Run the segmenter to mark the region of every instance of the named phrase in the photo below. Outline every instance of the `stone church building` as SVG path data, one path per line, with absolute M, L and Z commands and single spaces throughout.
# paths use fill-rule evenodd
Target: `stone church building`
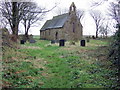
M 50 20 L 47 20 L 45 24 L 43 26 L 40 31 L 40 37 L 41 39 L 54 40 L 58 40 L 62 39 L 67 40 L 72 40 L 76 41 L 81 39 L 82 37 L 82 28 L 83 28 L 81 24 L 79 19 L 76 14 L 76 7 L 74 3 L 72 3 L 69 9 L 69 12 L 65 14 L 59 15 L 54 17 Z

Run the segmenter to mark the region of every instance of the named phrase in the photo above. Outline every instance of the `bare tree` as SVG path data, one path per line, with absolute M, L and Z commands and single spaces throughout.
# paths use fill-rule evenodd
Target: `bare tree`
M 56 16 L 57 15 L 61 15 L 69 12 L 69 9 L 65 8 L 63 8 L 57 7 L 55 11 Z M 84 15 L 84 10 L 80 9 L 79 8 L 76 12 L 76 14 L 79 19 L 80 20 Z
M 19 24 L 22 19 L 23 13 L 25 7 L 24 3 L 25 5 L 25 2 L 2 2 L 1 4 L 1 8 L 0 9 L 2 13 L 2 16 L 6 19 L 10 26 L 12 31 L 12 34 L 16 36 L 17 37 L 18 36 L 18 32 Z
M 100 27 L 103 22 L 104 19 L 102 13 L 100 11 L 94 10 L 95 11 L 91 10 L 90 13 L 90 14 L 92 17 L 95 23 L 96 27 L 96 38 L 98 38 L 99 30 Z
M 76 16 L 80 19 L 78 20 L 82 19 L 83 15 L 84 17 L 84 10 L 80 9 L 78 9 L 76 14 L 78 15 Z
M 109 32 L 110 34 L 109 22 L 108 20 L 106 23 L 104 19 L 104 21 L 105 23 L 101 25 L 99 29 L 100 29 L 99 32 L 100 33 L 104 36 L 102 37 L 106 37 L 107 39 Z
M 92 1 L 91 4 L 92 9 L 104 4 L 104 3 L 108 1 L 109 0 L 98 0 L 100 1 L 94 0 L 96 1 Z
M 3 2 L 2 1 L 0 10 L 2 14 L 2 15 L 8 22 L 11 28 L 12 32 L 13 35 L 18 36 L 18 32 L 19 24 L 21 21 L 22 20 L 24 20 L 26 23 L 26 19 L 28 21 L 29 18 L 29 22 L 28 24 L 30 23 L 31 24 L 27 26 L 29 29 L 32 22 L 32 24 L 35 22 L 39 19 L 37 16 L 41 15 L 42 12 L 42 15 L 45 14 L 45 13 L 50 11 L 56 7 L 55 5 L 52 9 L 48 10 L 45 10 L 44 8 L 44 10 L 40 8 L 36 8 L 38 7 L 34 4 L 29 4 L 33 2 L 13 2 L 10 0 L 10 2 Z
M 2 13 L 0 11 L 0 18 L 1 16 L 0 21 L 0 28 L 5 28 L 6 27 L 8 23 L 6 19 L 3 17 L 2 18 Z
M 37 22 L 42 20 L 45 14 L 46 13 L 42 13 L 43 9 L 39 8 L 35 3 L 31 2 L 26 2 L 27 6 L 27 7 L 24 12 L 23 14 L 23 18 L 21 22 L 23 23 L 25 30 L 25 34 L 27 38 L 28 36 L 28 32 L 30 28 L 31 26 L 32 28 L 32 24 L 33 25 Z M 38 14 L 38 12 L 39 12 L 39 13 Z M 40 14 L 40 12 L 41 12 L 41 13 Z
M 56 15 L 61 15 L 69 12 L 69 9 L 65 8 L 57 7 L 54 12 Z
M 115 2 L 110 3 L 109 11 L 109 15 L 115 20 L 116 20 L 117 23 L 120 24 L 120 1 L 117 3 L 113 3 Z

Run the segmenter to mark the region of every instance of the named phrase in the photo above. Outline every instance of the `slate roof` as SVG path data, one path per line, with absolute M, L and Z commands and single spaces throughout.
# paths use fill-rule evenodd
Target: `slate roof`
M 41 29 L 42 30 L 52 29 L 59 28 L 63 27 L 68 18 L 69 14 L 67 13 L 65 14 L 64 14 L 53 17 L 53 19 L 49 20 L 46 21 L 46 22 Z

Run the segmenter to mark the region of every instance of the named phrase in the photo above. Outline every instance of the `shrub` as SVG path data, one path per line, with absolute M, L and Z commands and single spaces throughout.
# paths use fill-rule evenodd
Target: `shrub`
M 69 45 L 70 44 L 71 45 L 75 45 L 75 41 L 70 41 Z
M 115 35 L 113 36 L 112 42 L 110 47 L 110 53 L 109 56 L 111 59 L 113 63 L 117 67 L 117 71 L 116 72 L 117 75 L 120 75 L 120 25 L 119 25 L 118 31 L 115 33 Z M 118 84 L 120 84 L 120 77 L 118 77 Z M 119 86 L 119 85 L 118 86 Z M 120 87 L 119 88 L 120 88 Z
M 116 32 L 112 39 L 111 45 L 110 48 L 110 55 L 109 55 L 111 58 L 114 64 L 118 66 L 120 65 L 120 26 L 117 32 Z

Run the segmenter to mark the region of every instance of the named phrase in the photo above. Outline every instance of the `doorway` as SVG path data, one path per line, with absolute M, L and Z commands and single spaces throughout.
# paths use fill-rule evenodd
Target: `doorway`
M 58 38 L 58 32 L 56 32 L 55 37 L 56 41 Z

